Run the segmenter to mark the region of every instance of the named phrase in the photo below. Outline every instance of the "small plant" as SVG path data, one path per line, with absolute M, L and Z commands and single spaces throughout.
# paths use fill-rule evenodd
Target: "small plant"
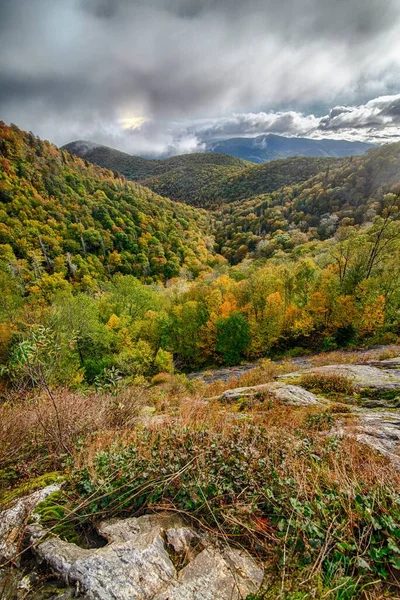
M 112 366 L 104 368 L 103 372 L 95 377 L 94 383 L 96 390 L 100 393 L 109 393 L 113 395 L 117 395 L 123 386 L 123 379 L 122 375 L 116 367 Z
M 348 378 L 338 373 L 316 373 L 312 372 L 310 373 L 306 373 L 301 377 L 300 384 L 304 388 L 314 392 L 329 395 L 353 395 L 355 390 L 353 382 Z
M 327 411 L 322 412 L 310 415 L 306 419 L 306 424 L 309 429 L 317 431 L 322 431 L 331 428 L 335 421 L 334 416 L 331 412 Z

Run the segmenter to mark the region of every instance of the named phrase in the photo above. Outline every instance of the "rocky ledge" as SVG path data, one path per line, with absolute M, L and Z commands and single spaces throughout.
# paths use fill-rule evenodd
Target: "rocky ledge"
M 258 591 L 263 579 L 263 570 L 249 554 L 217 540 L 186 525 L 180 517 L 172 514 L 152 514 L 134 518 L 102 522 L 98 527 L 98 532 L 108 543 L 102 548 L 83 548 L 51 535 L 38 522 L 26 526 L 25 543 L 31 546 L 40 563 L 45 563 L 66 585 L 75 587 L 75 593 L 90 600 L 240 600 Z M 14 514 L 24 515 L 24 519 L 18 519 L 17 527 L 21 526 L 26 516 L 34 510 L 38 498 L 37 494 L 20 500 L 13 508 L 0 514 L 0 520 L 4 525 L 2 543 L 8 557 L 15 548 L 9 541 L 9 533 L 16 525 Z M 41 491 L 42 500 L 55 490 L 52 486 Z
M 360 443 L 364 443 L 391 460 L 394 467 L 400 470 L 400 394 L 400 357 L 387 360 L 374 361 L 369 364 L 340 364 L 307 368 L 280 376 L 278 381 L 253 386 L 228 389 L 215 399 L 230 403 L 245 399 L 276 401 L 295 406 L 328 407 L 337 400 L 332 394 L 328 398 L 305 389 L 301 385 L 303 375 L 311 374 L 322 379 L 330 375 L 338 375 L 349 380 L 360 398 L 364 396 L 359 407 L 355 398 L 348 398 L 348 409 L 351 415 L 332 430 L 332 434 L 357 438 Z M 343 398 L 338 399 L 343 403 Z

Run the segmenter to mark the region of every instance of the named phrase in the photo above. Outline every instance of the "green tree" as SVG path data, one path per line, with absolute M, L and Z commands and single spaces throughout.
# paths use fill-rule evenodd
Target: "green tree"
M 217 352 L 221 354 L 225 363 L 229 365 L 233 365 L 239 363 L 243 356 L 243 354 L 250 341 L 249 328 L 247 321 L 241 312 L 234 312 L 229 317 L 220 319 L 216 322 L 217 334 L 217 341 L 216 348 Z

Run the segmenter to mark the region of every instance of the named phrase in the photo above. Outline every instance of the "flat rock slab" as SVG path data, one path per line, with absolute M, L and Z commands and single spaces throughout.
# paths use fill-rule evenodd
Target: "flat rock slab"
M 330 374 L 336 374 L 348 378 L 358 389 L 372 388 L 385 390 L 394 389 L 400 389 L 400 371 L 392 369 L 385 369 L 366 365 L 344 364 L 337 364 L 307 369 L 290 373 L 280 377 L 280 379 L 288 379 L 299 378 L 305 374 L 312 374 L 324 376 Z
M 259 363 L 247 363 L 249 364 L 240 365 L 233 367 L 229 367 L 207 371 L 198 372 L 189 374 L 188 377 L 189 380 L 197 380 L 195 379 L 203 380 L 207 385 L 216 381 L 228 381 L 234 378 L 239 378 L 244 374 L 260 366 Z
M 376 368 L 393 369 L 400 369 L 400 357 L 396 357 L 394 358 L 378 361 L 369 361 L 364 364 L 371 366 L 378 367 Z
M 267 397 L 273 400 L 277 400 L 287 404 L 298 406 L 319 405 L 323 405 L 329 402 L 321 398 L 299 386 L 280 382 L 271 382 L 264 384 L 253 386 L 236 388 L 224 391 L 217 399 L 228 402 L 233 402 L 243 398 Z
M 74 583 L 92 600 L 240 600 L 259 590 L 263 579 L 263 570 L 248 554 L 226 546 L 221 549 L 184 524 L 179 518 L 166 515 L 146 515 L 142 517 L 102 523 L 98 531 L 110 542 L 107 546 L 95 549 L 84 549 L 55 537 L 41 540 L 46 532 L 39 526 L 33 526 L 30 531 L 32 541 L 36 542 L 35 549 L 40 558 L 48 563 L 56 573 L 69 583 Z M 180 554 L 179 564 L 186 563 L 179 571 L 175 565 L 175 559 Z

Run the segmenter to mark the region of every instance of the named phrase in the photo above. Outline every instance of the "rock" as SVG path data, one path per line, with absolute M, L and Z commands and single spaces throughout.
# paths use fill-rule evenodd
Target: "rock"
M 166 530 L 166 539 L 168 544 L 173 548 L 174 552 L 190 559 L 193 559 L 196 555 L 197 548 L 202 549 L 203 545 L 201 536 L 193 530 L 187 527 L 176 528 Z
M 319 405 L 324 405 L 329 404 L 329 401 L 318 396 L 313 393 L 306 390 L 300 386 L 278 382 L 270 383 L 270 392 L 273 397 L 287 404 L 300 406 Z
M 254 398 L 258 396 L 266 396 L 271 399 L 280 401 L 287 404 L 299 406 L 318 405 L 323 405 L 329 402 L 312 393 L 299 386 L 278 382 L 273 382 L 254 386 L 236 388 L 224 391 L 219 397 L 220 400 L 231 402 L 244 398 Z
M 33 513 L 37 505 L 44 500 L 51 494 L 60 490 L 61 484 L 52 484 L 29 495 L 16 501 L 12 507 L 4 511 L 0 512 L 0 557 L 6 559 L 13 559 L 17 553 L 22 534 L 26 524 Z
M 366 444 L 381 454 L 389 458 L 396 469 L 400 471 L 400 413 L 387 411 L 370 411 L 363 409 L 354 409 L 353 411 L 358 417 L 357 421 L 348 425 L 342 424 L 336 432 L 340 435 L 347 435 L 356 438 L 358 441 Z
M 46 532 L 38 524 L 30 528 L 31 538 L 35 543 L 35 552 L 45 561 L 68 583 L 74 582 L 91 600 L 181 600 L 239 600 L 259 590 L 263 577 L 263 571 L 249 555 L 228 547 L 219 550 L 215 544 L 184 525 L 180 518 L 168 515 L 147 515 L 137 518 L 105 522 L 99 526 L 99 533 L 109 540 L 108 546 L 95 549 L 84 549 L 55 537 L 41 541 Z M 174 563 L 177 554 L 184 554 L 189 561 L 180 571 Z M 194 543 L 199 551 L 188 552 Z
M 344 364 L 337 364 L 307 369 L 284 375 L 279 378 L 284 379 L 288 379 L 299 378 L 305 374 L 311 373 L 317 375 L 321 375 L 334 374 L 346 377 L 351 380 L 354 386 L 359 389 L 372 388 L 384 390 L 395 389 L 400 389 L 400 371 L 383 369 L 366 365 Z
M 230 549 L 222 552 L 210 547 L 205 549 L 192 561 L 178 573 L 177 580 L 173 581 L 166 591 L 156 596 L 153 600 L 228 600 L 245 599 L 249 594 L 258 592 L 263 579 L 263 572 L 249 556 L 237 550 Z
M 400 368 L 400 357 L 396 357 L 394 358 L 378 361 L 369 361 L 364 364 L 368 364 L 367 365 L 379 368 L 390 369 L 395 369 Z
M 260 366 L 260 363 L 247 363 L 249 364 L 239 365 L 234 367 L 230 367 L 205 371 L 194 373 L 189 374 L 188 377 L 189 380 L 197 380 L 195 379 L 203 380 L 207 384 L 209 384 L 218 381 L 228 381 L 234 378 L 239 378 L 244 374 Z

